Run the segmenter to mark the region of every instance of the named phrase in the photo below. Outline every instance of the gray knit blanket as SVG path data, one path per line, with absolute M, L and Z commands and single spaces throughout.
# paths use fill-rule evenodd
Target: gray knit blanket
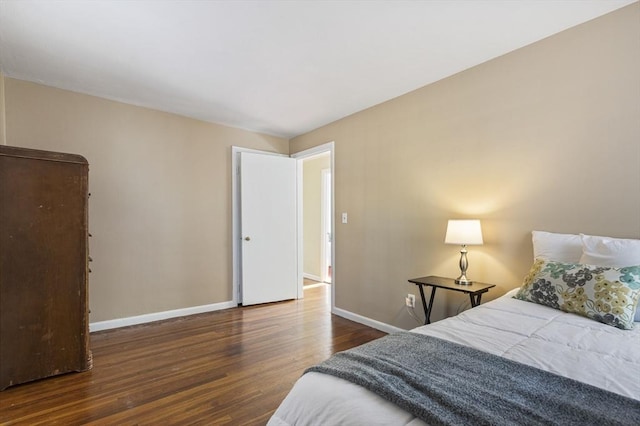
M 640 402 L 608 391 L 475 349 L 417 333 L 398 332 L 347 351 L 334 354 L 330 359 L 305 371 L 332 375 L 364 387 L 386 399 L 431 425 L 640 425 Z

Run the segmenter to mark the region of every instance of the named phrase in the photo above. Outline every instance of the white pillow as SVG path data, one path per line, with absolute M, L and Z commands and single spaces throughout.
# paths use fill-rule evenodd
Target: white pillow
M 553 233 L 542 231 L 532 231 L 532 237 L 534 256 L 534 260 L 541 259 L 566 263 L 579 263 L 581 257 L 583 253 L 582 239 L 578 234 L 565 234 Z
M 615 267 L 619 268 L 640 265 L 640 240 L 632 239 L 623 239 L 607 237 L 585 235 L 581 233 L 582 249 L 582 255 L 579 263 L 607 267 Z

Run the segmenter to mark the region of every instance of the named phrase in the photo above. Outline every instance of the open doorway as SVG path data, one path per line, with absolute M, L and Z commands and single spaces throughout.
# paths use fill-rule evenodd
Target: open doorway
M 321 269 L 323 282 L 332 283 L 332 263 L 333 221 L 331 208 L 332 204 L 332 177 L 331 168 L 322 169 L 322 215 L 321 219 L 322 233 L 322 260 Z
M 303 276 L 306 284 L 321 283 L 330 283 L 332 274 L 331 249 L 332 236 L 331 211 L 331 173 L 330 154 L 326 152 L 302 160 L 303 176 L 302 218 L 303 224 Z
M 298 196 L 300 201 L 298 221 L 300 227 L 298 264 L 300 269 L 301 284 L 320 285 L 327 287 L 327 296 L 331 301 L 331 311 L 335 310 L 335 290 L 337 286 L 335 260 L 335 216 L 334 201 L 335 181 L 333 172 L 334 166 L 334 142 L 329 142 L 291 155 L 298 163 L 298 175 L 302 185 L 298 185 L 299 191 Z M 312 224 L 305 229 L 304 220 L 305 210 L 317 219 L 312 219 Z M 309 189 L 305 205 L 305 164 L 307 168 L 307 176 L 311 178 L 306 183 Z M 309 202 L 309 196 L 314 199 Z

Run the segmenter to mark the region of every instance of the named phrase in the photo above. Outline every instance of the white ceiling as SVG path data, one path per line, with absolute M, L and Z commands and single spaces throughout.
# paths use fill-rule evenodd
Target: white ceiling
M 93 0 L 0 0 L 0 70 L 7 76 L 166 111 L 208 121 L 284 137 L 292 137 L 403 94 L 626 5 L 636 0 L 537 0 L 319 1 L 287 1 Z

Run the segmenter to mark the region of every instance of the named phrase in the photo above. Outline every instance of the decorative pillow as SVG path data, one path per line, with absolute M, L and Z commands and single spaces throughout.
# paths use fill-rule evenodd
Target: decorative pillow
M 624 239 L 585 235 L 581 234 L 582 248 L 583 253 L 580 259 L 580 263 L 593 265 L 615 267 L 624 267 L 636 265 L 640 265 L 640 240 L 632 239 Z
M 569 263 L 578 263 L 583 252 L 581 235 L 573 234 L 563 234 L 540 231 L 532 231 L 532 237 L 534 256 L 534 260 L 542 258 L 543 259 Z
M 632 329 L 634 316 L 640 297 L 640 266 L 633 266 L 622 268 L 614 268 L 572 263 L 555 262 L 539 259 L 533 265 L 525 279 L 522 286 L 514 298 L 544 305 L 567 312 L 578 314 L 621 329 Z

